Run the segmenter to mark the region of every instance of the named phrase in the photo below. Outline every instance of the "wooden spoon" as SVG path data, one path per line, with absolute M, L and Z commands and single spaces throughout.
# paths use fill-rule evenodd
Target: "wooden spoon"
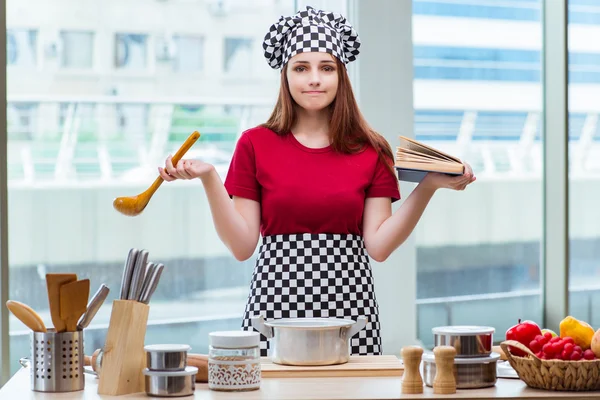
M 153 195 L 163 182 L 163 179 L 160 175 L 147 190 L 135 196 L 125 197 L 118 197 L 113 202 L 113 207 L 119 212 L 128 216 L 135 216 L 140 214 L 145 208 Z M 183 156 L 200 137 L 200 133 L 194 131 L 186 140 L 172 158 L 172 162 L 175 167 Z
M 60 289 L 60 312 L 61 318 L 66 324 L 66 332 L 73 332 L 77 330 L 77 325 L 80 318 L 87 309 L 90 287 L 90 283 L 89 279 L 84 279 L 62 285 Z
M 28 327 L 35 332 L 48 332 L 43 321 L 39 314 L 32 309 L 27 305 L 23 303 L 17 301 L 9 300 L 6 304 L 7 308 L 22 322 Z

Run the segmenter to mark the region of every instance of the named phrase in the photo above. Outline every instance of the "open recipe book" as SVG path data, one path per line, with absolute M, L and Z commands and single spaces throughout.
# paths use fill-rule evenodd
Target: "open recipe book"
M 400 135 L 400 144 L 397 148 L 396 154 L 395 167 L 399 180 L 410 182 L 420 182 L 428 172 L 437 172 L 452 175 L 462 175 L 464 172 L 464 166 L 461 161 L 457 158 L 412 139 Z

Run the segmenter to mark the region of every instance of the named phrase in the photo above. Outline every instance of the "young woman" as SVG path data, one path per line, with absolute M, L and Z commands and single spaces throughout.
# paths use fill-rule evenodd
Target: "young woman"
M 372 130 L 361 115 L 350 84 L 345 65 L 356 58 L 360 42 L 356 33 L 343 16 L 308 8 L 290 17 L 283 17 L 271 27 L 262 44 L 270 67 L 281 68 L 281 84 L 277 103 L 267 123 L 243 132 L 237 144 L 224 185 L 213 166 L 199 160 L 182 160 L 174 167 L 169 156 L 159 172 L 166 181 L 200 178 L 205 189 L 218 235 L 237 260 L 246 260 L 253 255 L 261 235 L 262 240 L 242 325 L 243 329 L 251 329 L 250 318 L 261 313 L 266 320 L 285 318 L 321 317 L 355 318 L 366 315 L 369 322 L 351 341 L 351 354 L 377 355 L 382 353 L 378 310 L 369 258 L 382 262 L 410 235 L 435 191 L 441 188 L 464 190 L 475 178 L 469 165 L 465 163 L 465 173 L 457 178 L 431 172 L 417 186 L 396 212 L 392 213 L 391 203 L 400 198 L 398 182 L 393 170 L 394 157 L 390 146 L 382 136 Z M 267 355 L 268 342 L 262 337 L 262 354 Z

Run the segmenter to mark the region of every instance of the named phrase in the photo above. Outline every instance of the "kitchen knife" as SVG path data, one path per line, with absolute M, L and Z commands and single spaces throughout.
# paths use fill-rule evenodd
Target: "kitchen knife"
M 133 247 L 129 252 L 124 268 L 121 286 L 120 295 L 120 300 L 126 300 L 128 297 L 128 293 L 131 280 L 136 260 L 138 256 L 139 251 Z
M 151 298 L 151 297 L 156 289 L 160 279 L 160 277 L 164 268 L 164 264 L 158 264 L 154 270 L 153 276 L 152 276 L 148 292 L 147 293 L 142 299 L 141 302 L 145 304 L 148 304 Z
M 150 284 L 151 278 L 157 265 L 153 263 L 149 262 L 147 266 L 145 275 L 141 291 L 137 300 L 141 302 L 143 297 L 146 295 L 150 287 Z
M 141 250 L 136 260 L 135 266 L 129 288 L 127 299 L 130 300 L 137 300 L 143 283 L 148 257 L 148 251 L 144 250 Z
M 98 311 L 105 300 L 110 290 L 106 285 L 102 284 L 98 290 L 94 295 L 90 301 L 85 312 L 79 321 L 77 327 L 78 330 L 82 330 L 87 327 Z

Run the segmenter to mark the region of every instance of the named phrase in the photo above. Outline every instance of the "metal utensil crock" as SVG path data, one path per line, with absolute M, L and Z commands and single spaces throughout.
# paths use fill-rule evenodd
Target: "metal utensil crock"
M 56 333 L 54 329 L 49 329 L 47 333 L 39 332 L 31 332 L 30 336 L 31 348 L 30 374 L 31 378 L 31 390 L 45 392 L 67 392 L 83 390 L 85 382 L 84 375 L 84 354 L 83 331 Z
M 349 362 L 349 339 L 365 327 L 367 323 L 367 318 L 363 316 L 359 317 L 356 322 L 350 319 L 330 318 L 295 318 L 279 319 L 265 322 L 263 316 L 255 316 L 251 320 L 253 327 L 269 339 L 269 349 L 271 361 L 278 364 L 293 365 L 308 365 L 312 366 L 340 364 Z

